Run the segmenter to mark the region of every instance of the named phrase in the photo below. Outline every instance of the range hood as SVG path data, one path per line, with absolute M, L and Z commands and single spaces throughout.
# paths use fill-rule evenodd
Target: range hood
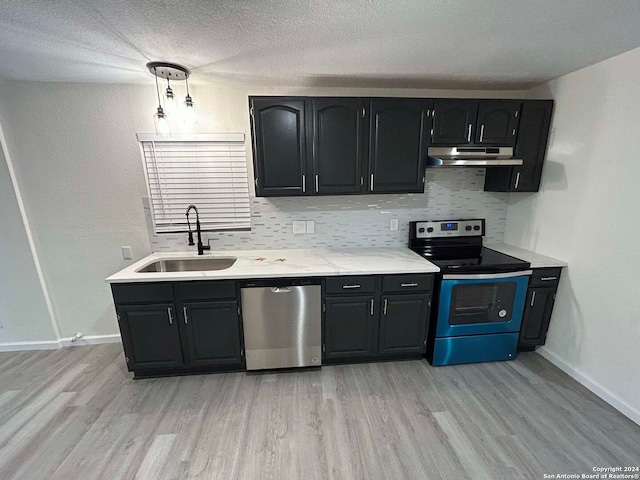
M 428 147 L 427 167 L 474 167 L 515 166 L 524 164 L 522 159 L 513 158 L 513 147 L 491 147 L 472 146 L 468 147 Z

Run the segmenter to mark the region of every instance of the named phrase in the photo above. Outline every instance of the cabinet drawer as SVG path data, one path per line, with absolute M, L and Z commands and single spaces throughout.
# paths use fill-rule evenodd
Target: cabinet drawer
M 534 287 L 557 286 L 559 281 L 561 272 L 561 268 L 543 268 L 541 269 L 534 269 L 529 281 L 529 286 Z
M 433 281 L 433 275 L 417 274 L 408 274 L 404 275 L 388 275 L 383 277 L 382 289 L 384 293 L 391 292 L 405 292 L 409 293 L 419 291 L 428 291 L 432 289 Z
M 235 299 L 237 297 L 236 290 L 236 284 L 232 281 L 196 281 L 192 282 L 186 282 L 180 283 L 182 301 L 199 300 L 207 300 L 214 299 L 231 298 Z
M 344 276 L 342 277 L 330 277 L 326 279 L 326 294 L 365 293 L 373 293 L 375 290 L 375 284 L 376 276 Z
M 157 282 L 159 283 L 133 284 L 112 284 L 111 286 L 114 300 L 116 304 L 144 303 L 149 302 L 173 302 L 173 291 L 171 283 Z

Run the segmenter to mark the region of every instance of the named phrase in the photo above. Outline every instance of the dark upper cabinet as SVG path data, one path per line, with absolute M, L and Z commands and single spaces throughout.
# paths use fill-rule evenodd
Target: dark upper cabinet
M 516 138 L 518 120 L 521 101 L 503 101 L 489 100 L 479 102 L 476 128 L 475 143 L 481 145 L 506 146 L 513 146 L 515 142 Z
M 474 142 L 474 136 L 478 107 L 478 101 L 474 100 L 447 100 L 436 100 L 434 104 L 433 123 L 433 129 L 431 139 L 431 144 L 436 145 L 445 145 L 449 146 L 470 144 Z
M 429 113 L 433 104 L 432 100 L 414 99 L 373 99 L 370 104 L 369 167 L 369 171 L 365 181 L 369 193 L 388 193 L 423 192 L 430 119 Z
M 217 301 L 215 302 L 196 302 L 184 303 L 181 313 L 186 332 L 186 342 L 188 349 L 188 364 L 193 365 L 211 365 L 238 364 L 242 363 L 242 355 L 240 322 L 238 315 L 238 305 L 236 301 Z
M 179 367 L 184 365 L 180 337 L 174 304 L 169 302 L 164 304 L 136 305 L 117 305 L 118 317 L 127 364 L 129 370 L 156 368 Z
M 300 195 L 305 194 L 309 182 L 307 168 L 306 119 L 305 100 L 298 98 L 251 98 L 250 105 L 253 137 L 254 165 L 256 180 L 256 196 L 277 196 Z
M 486 169 L 484 191 L 512 192 L 536 192 L 539 188 L 543 165 L 545 158 L 553 107 L 553 100 L 531 100 L 522 102 L 514 154 L 514 157 L 523 159 L 523 165 L 511 167 L 495 167 Z
M 382 312 L 380 318 L 380 326 L 378 344 L 378 354 L 383 355 L 424 353 L 426 348 L 426 333 L 428 329 L 430 303 L 428 294 L 399 294 L 397 295 L 387 295 L 382 297 Z
M 366 124 L 364 120 L 365 109 L 363 100 L 356 98 L 312 98 L 311 103 L 313 136 L 312 145 L 313 192 L 320 194 L 347 194 L 360 193 L 364 191 L 363 180 L 364 175 L 363 168 L 364 128 Z
M 325 301 L 324 348 L 324 358 L 337 360 L 355 357 L 370 357 L 373 353 L 374 317 L 374 298 L 370 296 L 346 296 L 342 297 L 327 297 Z

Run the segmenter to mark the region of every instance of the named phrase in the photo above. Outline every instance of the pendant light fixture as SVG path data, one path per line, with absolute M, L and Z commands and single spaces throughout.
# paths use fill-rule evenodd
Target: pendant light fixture
M 158 107 L 154 117 L 154 121 L 157 135 L 171 135 L 170 121 L 179 116 L 179 107 L 176 101 L 174 92 L 170 85 L 170 81 L 185 80 L 187 88 L 187 94 L 184 104 L 184 117 L 186 122 L 192 116 L 195 122 L 195 113 L 193 101 L 189 93 L 187 80 L 190 75 L 190 71 L 184 66 L 172 63 L 164 62 L 149 62 L 146 66 L 155 77 L 156 85 L 156 91 L 158 99 Z M 163 108 L 159 91 L 158 78 L 167 79 L 167 86 L 164 97 L 164 108 Z
M 188 80 L 189 79 L 185 78 L 186 90 L 187 95 L 186 95 L 184 103 L 185 108 L 184 112 L 185 112 L 184 118 L 185 122 L 188 126 L 193 126 L 196 122 L 196 113 L 194 103 L 189 93 Z

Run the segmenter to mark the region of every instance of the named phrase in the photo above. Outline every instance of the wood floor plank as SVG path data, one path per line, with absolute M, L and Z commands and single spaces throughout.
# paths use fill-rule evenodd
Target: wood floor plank
M 522 354 L 516 361 L 432 368 L 424 360 L 324 367 L 320 369 L 261 374 L 234 373 L 133 381 L 125 366 L 120 344 L 66 348 L 59 351 L 0 353 L 0 476 L 1 480 L 122 479 L 146 478 L 179 480 L 242 479 L 432 479 L 436 480 L 489 478 L 511 480 L 542 478 L 544 473 L 589 473 L 593 465 L 631 465 L 640 457 L 640 428 L 537 354 Z

